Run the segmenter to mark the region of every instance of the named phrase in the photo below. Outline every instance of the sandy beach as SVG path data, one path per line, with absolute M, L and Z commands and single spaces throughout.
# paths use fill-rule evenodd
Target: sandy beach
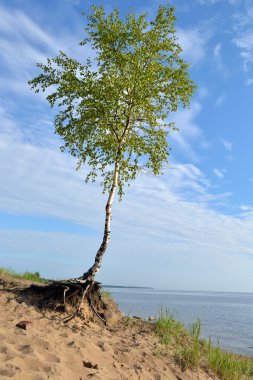
M 118 312 L 109 318 L 109 322 L 105 325 L 95 315 L 87 320 L 76 317 L 66 325 L 58 320 L 51 320 L 52 313 L 46 316 L 33 306 L 17 297 L 16 289 L 29 286 L 28 282 L 1 277 L 0 282 L 0 379 L 39 380 L 81 380 L 85 379 L 104 380 L 152 379 L 157 380 L 202 380 L 215 379 L 200 371 L 196 372 L 188 371 L 182 372 L 170 356 L 161 354 L 162 349 L 157 338 L 153 333 L 151 324 L 136 318 L 132 319 L 124 317 Z M 25 330 L 15 325 L 22 321 L 27 321 Z

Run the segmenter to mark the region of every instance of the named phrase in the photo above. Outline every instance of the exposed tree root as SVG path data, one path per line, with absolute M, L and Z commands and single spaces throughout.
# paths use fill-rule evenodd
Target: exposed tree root
M 84 278 L 72 279 L 64 281 L 51 281 L 47 284 L 30 283 L 19 279 L 13 279 L 2 277 L 0 280 L 0 288 L 15 295 L 15 299 L 20 303 L 25 303 L 36 308 L 41 314 L 41 318 L 45 318 L 62 323 L 67 324 L 76 317 L 76 322 L 87 325 L 91 322 L 107 325 L 114 325 L 124 317 L 111 297 L 104 296 L 101 288 L 101 284 L 93 280 L 89 277 L 85 280 Z
M 106 324 L 106 320 L 103 318 L 98 313 L 93 305 L 91 298 L 89 298 L 89 303 L 93 311 L 98 318 L 105 324 Z
M 35 284 L 23 289 L 16 289 L 17 298 L 22 302 L 35 306 L 37 310 L 41 313 L 43 317 L 66 324 L 76 317 L 80 318 L 83 321 L 96 321 L 105 324 L 110 324 L 109 319 L 112 319 L 112 314 L 121 315 L 116 306 L 111 299 L 104 299 L 101 292 L 101 285 L 93 280 L 73 279 L 64 281 L 53 281 L 46 285 Z

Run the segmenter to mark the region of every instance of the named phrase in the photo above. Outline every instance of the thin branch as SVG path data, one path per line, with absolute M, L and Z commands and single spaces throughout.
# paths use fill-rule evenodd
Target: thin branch
M 119 137 L 112 124 L 109 124 L 118 142 L 120 143 L 120 141 Z

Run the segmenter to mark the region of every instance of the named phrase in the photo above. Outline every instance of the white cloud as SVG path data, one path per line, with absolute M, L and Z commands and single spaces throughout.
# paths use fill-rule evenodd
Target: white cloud
M 248 219 L 253 219 L 253 206 L 249 205 L 241 205 L 240 208 L 242 212 L 241 212 L 240 216 Z
M 215 46 L 214 51 L 214 57 L 215 59 L 220 58 L 221 51 L 222 47 L 222 45 L 223 44 L 219 43 Z
M 115 282 L 153 285 L 153 280 L 157 287 L 175 286 L 168 279 L 172 262 L 183 260 L 186 264 L 194 259 L 197 263 L 213 256 L 217 260 L 221 257 L 238 257 L 242 255 L 253 257 L 252 222 L 248 219 L 244 220 L 223 214 L 213 209 L 213 205 L 229 194 L 216 194 L 211 192 L 212 187 L 202 171 L 196 165 L 171 163 L 171 168 L 166 171 L 164 176 L 156 177 L 140 176 L 131 189 L 127 190 L 122 203 L 115 202 L 113 207 L 112 240 L 108 253 L 104 260 L 104 269 L 101 275 L 108 283 L 111 276 Z M 75 163 L 70 156 L 60 153 L 55 149 L 28 143 L 24 140 L 21 132 L 17 134 L 18 127 L 10 117 L 3 113 L 7 124 L 5 132 L 1 134 L 0 165 L 1 174 L 0 191 L 0 211 L 10 214 L 31 215 L 38 217 L 51 217 L 75 223 L 84 227 L 83 238 L 78 234 L 26 230 L 18 231 L 2 230 L 0 234 L 0 250 L 1 262 L 7 265 L 26 270 L 28 266 L 34 270 L 39 268 L 45 276 L 61 276 L 78 275 L 90 265 L 100 241 L 103 229 L 105 197 L 101 195 L 101 190 L 98 185 L 84 183 L 81 172 L 74 172 Z M 182 279 L 182 287 L 189 275 L 181 268 L 178 273 L 178 285 Z M 141 277 L 137 270 L 142 264 L 144 260 L 146 265 Z M 151 268 L 160 274 L 155 278 L 149 279 Z M 203 279 L 195 286 L 211 288 Z M 93 230 L 94 234 L 90 235 L 86 228 Z
M 1 106 L 0 107 L 0 144 L 11 144 L 12 142 L 16 142 L 21 140 L 22 134 L 18 127 L 17 128 L 14 122 L 8 115 L 5 109 Z
M 253 84 L 253 78 L 248 78 L 245 82 L 246 85 L 249 86 Z
M 223 0 L 195 0 L 198 4 L 203 5 L 213 5 Z
M 249 6 L 244 12 L 237 13 L 233 16 L 235 21 L 234 26 L 235 38 L 231 41 L 240 49 L 240 53 L 243 63 L 244 70 L 247 72 L 249 68 L 253 62 L 253 30 L 252 26 L 253 18 L 253 6 Z
M 251 206 L 245 205 L 241 205 L 240 208 L 242 211 L 252 211 L 253 209 L 253 207 Z
M 183 50 L 183 54 L 187 61 L 188 61 L 192 64 L 196 64 L 202 60 L 205 56 L 205 50 L 207 42 L 209 38 L 209 35 L 205 32 L 196 28 L 190 29 L 186 29 L 178 28 L 178 32 L 177 33 L 179 40 L 179 44 L 182 46 Z
M 172 133 L 170 136 L 178 145 L 179 147 L 184 153 L 187 157 L 194 160 L 199 160 L 191 144 L 195 141 L 199 141 L 204 140 L 201 129 L 196 123 L 195 119 L 201 111 L 201 107 L 200 103 L 196 102 L 192 102 L 190 109 L 185 109 L 179 110 L 173 117 L 176 127 L 180 129 L 180 133 L 176 132 Z
M 208 90 L 207 88 L 202 86 L 203 87 L 201 87 L 197 89 L 197 93 L 201 100 L 202 99 L 203 99 L 207 97 L 208 95 Z
M 0 52 L 0 59 L 1 57 L 0 69 L 3 65 L 3 69 L 0 75 L 0 83 L 5 92 L 9 91 L 24 96 L 29 96 L 31 93 L 28 88 L 27 81 L 35 76 L 36 68 L 36 62 L 45 62 L 47 57 L 52 57 L 56 55 L 59 50 L 63 50 L 69 54 L 77 58 L 82 57 L 83 61 L 88 55 L 92 56 L 92 52 L 89 46 L 85 49 L 79 46 L 79 43 L 83 37 L 75 29 L 71 30 L 57 30 L 57 33 L 48 32 L 46 25 L 41 26 L 29 17 L 23 12 L 12 8 L 10 9 L 0 4 L 0 12 L 1 16 L 0 31 L 1 35 L 0 42 L 1 47 Z M 82 32 L 82 27 L 80 24 L 80 32 Z
M 215 63 L 217 70 L 217 71 L 221 72 L 224 76 L 227 76 L 227 70 L 223 62 L 222 55 L 222 45 L 223 44 L 219 43 L 214 47 L 213 54 Z
M 41 130 L 38 134 L 36 130 L 29 129 L 29 134 L 33 135 L 28 142 L 27 131 L 19 129 L 11 118 L 0 108 L 0 123 L 5 127 L 0 130 L 0 165 L 2 176 L 2 180 L 0 184 L 0 211 L 33 215 L 43 215 L 66 219 L 75 223 L 79 223 L 93 227 L 97 226 L 97 216 L 94 210 L 103 209 L 103 197 L 99 197 L 100 189 L 92 184 L 85 184 L 83 179 L 85 175 L 81 171 L 75 172 L 75 162 L 72 157 L 62 153 L 56 148 L 57 142 L 52 134 L 52 127 L 45 130 L 44 143 L 40 141 L 41 137 Z M 170 179 L 170 188 L 181 194 L 186 191 L 191 197 L 195 194 L 204 194 L 206 189 L 209 185 L 202 172 L 195 166 L 191 164 L 181 164 L 173 163 L 166 173 Z M 96 202 L 96 206 L 92 206 L 94 197 L 101 200 Z M 160 186 L 167 187 L 166 183 L 160 182 Z M 67 205 L 63 206 L 67 199 Z
M 213 171 L 216 176 L 221 179 L 224 177 L 226 170 L 224 169 L 220 169 L 214 168 Z
M 0 251 L 1 265 L 8 267 L 14 267 L 21 271 L 25 271 L 29 268 L 32 271 L 39 271 L 44 275 L 53 278 L 76 276 L 81 275 L 93 263 L 94 255 L 99 241 L 96 237 L 79 234 L 53 231 L 36 231 L 23 229 L 17 230 L 0 229 L 0 236 L 1 241 L 0 246 Z M 5 252 L 2 258 L 1 252 Z
M 228 0 L 228 3 L 231 5 L 236 5 L 242 2 L 244 0 Z
M 231 5 L 235 5 L 239 4 L 242 0 L 195 0 L 195 2 L 201 5 L 206 5 L 208 6 L 218 4 L 216 3 L 226 2 Z
M 215 106 L 217 107 L 221 106 L 224 102 L 226 98 L 226 96 L 224 95 L 222 95 L 218 97 L 215 102 Z
M 72 5 L 78 5 L 80 2 L 80 0 L 63 0 L 63 1 Z
M 85 185 L 80 173 L 75 173 L 75 163 L 70 157 L 48 148 L 44 148 L 23 142 L 14 142 L 7 141 L 2 138 L 0 141 L 1 150 L 0 155 L 2 162 L 1 166 L 2 180 L 0 186 L 1 201 L 0 202 L 0 209 L 2 212 L 33 215 L 47 216 L 66 219 L 74 223 L 89 224 L 90 227 L 97 226 L 97 219 L 95 215 L 95 209 L 99 208 L 99 204 L 103 208 L 101 203 L 97 202 L 97 205 L 93 205 L 93 197 L 99 194 L 99 190 L 90 185 Z M 87 197 L 86 202 L 84 199 L 83 188 L 86 188 L 85 192 Z
M 230 152 L 231 151 L 233 146 L 232 142 L 229 141 L 225 139 L 221 139 L 222 143 L 226 150 Z
M 57 51 L 57 44 L 55 39 L 48 34 L 41 28 L 37 25 L 22 12 L 15 10 L 9 10 L 1 5 L 0 9 L 1 15 L 3 21 L 0 25 L 0 30 L 2 34 L 1 41 L 0 39 L 1 47 L 0 54 L 2 61 L 4 61 L 9 71 L 15 75 L 18 80 L 21 76 L 24 83 L 29 78 L 29 74 L 36 62 L 45 60 L 45 54 L 56 53 Z M 44 49 L 40 49 L 42 45 Z

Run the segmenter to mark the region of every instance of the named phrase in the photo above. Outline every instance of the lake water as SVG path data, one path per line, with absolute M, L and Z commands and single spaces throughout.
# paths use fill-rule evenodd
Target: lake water
M 253 356 L 253 294 L 249 293 L 230 293 L 208 292 L 170 291 L 164 291 L 144 289 L 133 289 L 109 288 L 110 293 L 125 314 L 131 316 L 135 315 L 146 318 L 159 315 L 160 308 L 167 309 L 183 322 L 188 327 L 199 318 L 202 325 L 202 337 L 206 338 L 211 337 L 213 343 L 216 344 L 218 340 L 221 348 L 240 354 Z

